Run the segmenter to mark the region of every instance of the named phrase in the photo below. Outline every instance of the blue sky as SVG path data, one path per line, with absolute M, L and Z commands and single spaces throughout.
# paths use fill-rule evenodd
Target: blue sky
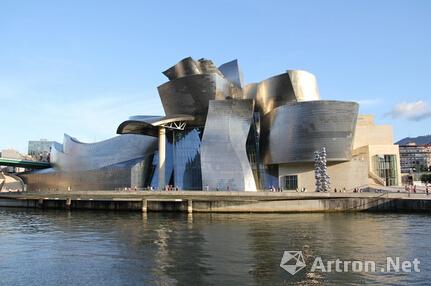
M 317 76 L 322 99 L 354 100 L 361 104 L 360 113 L 375 114 L 377 123 L 394 125 L 395 139 L 431 133 L 431 98 L 429 85 L 431 80 L 431 1 L 316 1 L 142 1 L 95 1 L 50 1 L 0 0 L 0 149 L 13 147 L 25 152 L 28 140 L 45 138 L 62 142 L 64 132 L 85 142 L 93 142 L 114 136 L 117 125 L 131 115 L 144 114 L 164 114 L 156 87 L 167 80 L 161 72 L 186 56 L 210 58 L 218 65 L 238 57 L 246 82 L 259 81 L 289 69 L 306 69 Z

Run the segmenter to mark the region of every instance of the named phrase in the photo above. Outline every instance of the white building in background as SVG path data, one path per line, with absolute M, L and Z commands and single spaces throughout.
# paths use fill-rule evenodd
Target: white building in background
M 413 142 L 403 145 L 399 145 L 400 153 L 401 165 L 401 169 L 402 173 L 419 172 L 423 171 L 427 171 L 430 166 L 431 168 L 431 144 L 418 145 Z

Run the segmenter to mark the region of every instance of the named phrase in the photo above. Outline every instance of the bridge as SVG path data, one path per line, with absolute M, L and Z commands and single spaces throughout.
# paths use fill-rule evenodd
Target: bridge
M 28 160 L 14 159 L 4 158 L 0 158 L 0 166 L 23 167 L 21 168 L 32 169 L 41 169 L 50 168 L 51 164 L 48 162 L 32 161 Z

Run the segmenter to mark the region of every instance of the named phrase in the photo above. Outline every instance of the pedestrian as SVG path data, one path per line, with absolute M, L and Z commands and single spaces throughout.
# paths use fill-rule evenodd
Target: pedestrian
M 416 193 L 416 185 L 414 185 L 413 190 L 414 193 Z
M 337 189 L 335 187 L 334 190 L 335 194 L 337 191 Z
M 427 184 L 426 186 L 426 194 L 428 197 L 429 193 L 429 189 Z

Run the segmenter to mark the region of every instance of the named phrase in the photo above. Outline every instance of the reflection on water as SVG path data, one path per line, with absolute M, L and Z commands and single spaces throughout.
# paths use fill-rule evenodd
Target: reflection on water
M 431 215 L 387 214 L 208 214 L 154 213 L 145 214 L 120 212 L 94 212 L 0 209 L 0 285 L 287 285 L 376 284 L 408 285 L 413 283 L 426 284 L 431 279 L 430 264 L 430 251 Z M 321 256 L 323 260 L 374 260 L 378 265 L 386 265 L 386 256 L 412 260 L 416 257 L 421 260 L 421 273 L 312 273 L 308 271 L 316 256 Z M 302 250 L 308 266 L 293 276 L 279 266 L 284 250 Z

